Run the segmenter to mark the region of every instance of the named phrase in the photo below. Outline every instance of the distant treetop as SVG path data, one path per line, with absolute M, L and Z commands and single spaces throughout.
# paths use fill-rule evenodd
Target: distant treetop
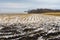
M 25 12 L 32 13 L 42 13 L 53 12 L 60 12 L 60 9 L 31 9 L 33 10 L 29 10 Z

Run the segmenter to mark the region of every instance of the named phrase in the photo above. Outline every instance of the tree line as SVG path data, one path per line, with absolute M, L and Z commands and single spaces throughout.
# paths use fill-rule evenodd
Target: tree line
M 58 9 L 34 9 L 26 11 L 29 13 L 42 13 L 53 12 L 60 12 L 60 10 Z

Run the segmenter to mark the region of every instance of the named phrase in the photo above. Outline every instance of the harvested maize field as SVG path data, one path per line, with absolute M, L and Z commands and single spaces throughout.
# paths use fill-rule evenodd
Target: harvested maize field
M 44 13 L 44 14 L 49 15 L 60 16 L 60 12 L 52 12 L 48 13 Z
M 58 16 L 53 16 L 40 14 L 21 14 L 17 15 L 0 15 L 0 40 L 60 40 L 60 17 Z

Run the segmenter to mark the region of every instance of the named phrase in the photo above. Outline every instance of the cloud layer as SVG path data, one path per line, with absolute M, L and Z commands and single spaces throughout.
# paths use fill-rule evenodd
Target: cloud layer
M 60 9 L 60 0 L 8 0 L 10 1 L 6 0 L 0 0 L 0 10 L 1 14 L 3 12 L 24 12 L 26 10 L 39 8 L 47 8 L 56 9 Z

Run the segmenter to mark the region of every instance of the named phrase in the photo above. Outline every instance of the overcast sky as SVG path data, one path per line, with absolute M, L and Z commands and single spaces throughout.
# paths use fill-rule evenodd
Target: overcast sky
M 19 12 L 17 13 L 21 12 L 24 12 L 26 10 L 39 8 L 47 8 L 51 9 L 49 8 L 54 9 L 60 9 L 60 0 L 0 0 L 0 13 L 7 13 L 8 11 L 8 13 L 12 12 L 10 13 L 15 12 Z

